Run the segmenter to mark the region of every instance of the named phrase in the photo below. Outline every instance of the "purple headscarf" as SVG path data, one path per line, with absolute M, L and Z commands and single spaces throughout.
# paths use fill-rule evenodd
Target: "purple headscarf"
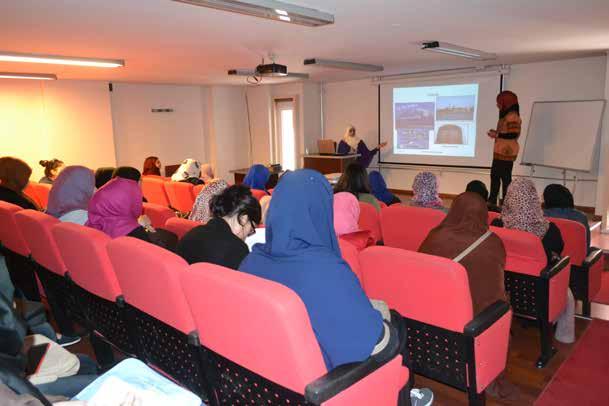
M 87 210 L 89 202 L 95 190 L 95 177 L 93 171 L 83 166 L 67 166 L 59 175 L 54 182 L 49 194 L 47 210 L 48 214 L 58 218 L 74 210 Z
M 436 176 L 430 172 L 422 172 L 417 174 L 413 183 L 413 191 L 414 195 L 410 205 L 414 206 L 429 208 L 443 208 L 443 203 L 439 196 Z
M 141 189 L 138 183 L 132 180 L 117 177 L 113 179 L 97 191 L 89 202 L 88 213 L 88 220 L 86 225 L 104 232 L 113 238 L 127 235 L 136 228 L 139 227 L 138 218 L 142 213 L 143 207 L 142 200 L 143 198 Z

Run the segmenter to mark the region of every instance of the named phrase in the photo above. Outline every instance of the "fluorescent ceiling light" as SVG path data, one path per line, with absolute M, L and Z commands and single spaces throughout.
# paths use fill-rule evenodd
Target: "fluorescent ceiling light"
M 0 61 L 10 62 L 33 63 L 55 64 L 64 65 L 99 67 L 109 68 L 122 67 L 126 63 L 122 60 L 73 57 L 52 55 L 30 54 L 25 54 L 0 51 Z
M 56 75 L 52 74 L 23 73 L 0 72 L 0 78 L 7 79 L 20 79 L 41 80 L 57 80 Z
M 383 71 L 384 67 L 380 65 L 363 64 L 344 61 L 340 61 L 327 59 L 316 58 L 304 59 L 304 65 L 313 65 L 322 66 L 340 69 L 351 70 L 363 71 L 374 72 Z
M 283 21 L 306 26 L 314 27 L 326 25 L 334 23 L 334 16 L 328 13 L 275 0 L 172 0 L 178 2 L 248 15 L 279 21 Z M 282 18 L 289 15 L 288 19 Z
M 457 45 L 436 41 L 427 41 L 421 43 L 421 49 L 434 52 L 476 60 L 487 60 L 496 59 L 496 55 L 494 54 L 474 49 L 463 47 Z

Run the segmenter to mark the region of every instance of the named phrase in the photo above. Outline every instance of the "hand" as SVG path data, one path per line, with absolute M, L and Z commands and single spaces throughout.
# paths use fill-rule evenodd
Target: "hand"
M 493 129 L 490 129 L 487 133 L 487 134 L 489 137 L 494 139 L 497 138 L 497 131 Z
M 148 231 L 150 232 L 154 232 L 155 231 L 152 225 L 150 218 L 147 215 L 143 214 L 145 215 L 141 215 L 138 219 L 138 223 Z
M 387 142 L 383 142 L 379 144 L 378 147 L 380 149 L 381 149 L 387 146 Z

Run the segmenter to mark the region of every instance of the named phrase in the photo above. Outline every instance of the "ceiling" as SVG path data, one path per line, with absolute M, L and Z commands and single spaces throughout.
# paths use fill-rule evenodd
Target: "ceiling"
M 1 0 L 0 5 L 0 51 L 121 59 L 127 61 L 124 68 L 106 69 L 0 62 L 0 71 L 56 73 L 60 79 L 91 79 L 95 80 L 189 84 L 244 83 L 245 78 L 229 78 L 225 72 L 231 68 L 253 68 L 269 51 L 278 56 L 277 62 L 288 65 L 290 71 L 310 73 L 313 80 L 324 81 L 346 80 L 376 74 L 303 66 L 303 59 L 314 57 L 385 65 L 385 74 L 471 65 L 469 61 L 461 58 L 421 51 L 415 43 L 425 40 L 443 41 L 498 54 L 497 63 L 519 63 L 593 55 L 609 50 L 609 0 L 306 0 L 289 2 L 335 14 L 335 25 L 311 28 L 199 7 L 167 0 Z

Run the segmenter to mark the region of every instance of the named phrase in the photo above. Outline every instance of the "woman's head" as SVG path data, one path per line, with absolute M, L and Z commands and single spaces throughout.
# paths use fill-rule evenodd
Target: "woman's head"
M 98 189 L 105 185 L 108 182 L 112 179 L 114 172 L 116 168 L 112 167 L 99 167 L 95 172 L 95 187 Z
M 28 164 L 18 158 L 8 157 L 2 157 L 0 160 L 0 185 L 14 191 L 14 192 L 21 193 L 25 188 L 29 182 L 32 171 Z
M 161 162 L 158 157 L 154 156 L 150 156 L 145 159 L 143 167 L 143 171 L 142 173 L 144 176 L 151 175 L 161 176 Z
M 235 185 L 227 188 L 219 194 L 214 196 L 211 201 L 211 210 L 214 217 L 224 219 L 231 228 L 232 232 L 238 237 L 243 240 L 255 232 L 255 229 L 261 221 L 261 208 L 257 199 L 252 196 L 251 191 L 248 187 L 240 185 Z
M 201 165 L 201 177 L 206 184 L 214 179 L 214 173 L 211 164 L 206 163 L 206 164 Z
M 356 130 L 354 126 L 352 125 L 350 125 L 346 128 L 344 136 L 345 138 L 350 137 L 355 137 L 356 135 Z
M 171 177 L 172 181 L 184 181 L 193 178 L 199 178 L 201 174 L 200 164 L 197 160 L 193 159 L 185 159 L 182 163 L 176 172 Z
M 266 184 L 268 183 L 270 176 L 270 172 L 268 168 L 260 164 L 256 164 L 251 166 L 246 176 L 243 181 L 243 184 L 250 187 L 252 189 L 262 190 L 266 190 Z
M 116 178 L 117 177 L 132 180 L 136 182 L 139 182 L 141 178 L 141 173 L 135 168 L 126 166 L 122 166 L 117 168 L 113 171 L 112 178 Z
M 464 192 L 457 197 L 453 202 L 450 209 L 441 226 L 447 227 L 456 232 L 482 234 L 488 230 L 488 211 L 486 201 L 478 193 L 472 192 Z
M 547 209 L 559 208 L 574 209 L 574 201 L 573 196 L 569 190 L 569 189 L 562 185 L 558 184 L 551 184 L 546 187 L 543 192 L 544 206 Z
M 466 187 L 466 192 L 471 192 L 475 193 L 479 195 L 486 201 L 488 200 L 489 194 L 488 190 L 486 186 L 482 181 L 478 180 L 474 180 L 474 181 L 469 182 Z
M 498 94 L 496 100 L 498 109 L 501 111 L 505 110 L 517 104 L 518 104 L 518 98 L 516 94 L 510 91 L 506 90 Z
M 432 172 L 421 172 L 415 176 L 413 184 L 413 197 L 412 201 L 415 205 L 423 207 L 438 207 L 442 206 L 442 202 L 439 196 L 437 178 Z
M 353 194 L 346 192 L 339 192 L 334 195 L 333 211 L 334 213 L 334 228 L 337 236 L 353 233 L 359 231 L 360 206 L 358 200 Z
M 195 221 L 206 223 L 212 218 L 210 204 L 213 197 L 229 187 L 226 181 L 222 179 L 216 179 L 204 185 L 195 200 L 189 219 Z
M 363 166 L 357 163 L 351 163 L 346 169 L 339 179 L 335 187 L 335 192 L 348 192 L 354 194 L 357 198 L 360 193 L 370 193 L 370 188 L 367 171 Z
M 50 191 L 47 209 L 47 213 L 55 217 L 60 217 L 67 213 L 76 210 L 86 210 L 95 189 L 95 178 L 92 170 L 83 166 L 69 166 L 63 169 L 55 181 Z
M 64 163 L 57 159 L 52 159 L 50 160 L 43 160 L 39 161 L 39 164 L 44 167 L 44 173 L 46 177 L 53 180 L 57 177 L 59 172 L 64 165 Z
M 505 227 L 529 232 L 543 238 L 549 227 L 549 223 L 544 217 L 537 191 L 532 181 L 526 178 L 517 178 L 510 184 L 503 203 L 501 215 Z

